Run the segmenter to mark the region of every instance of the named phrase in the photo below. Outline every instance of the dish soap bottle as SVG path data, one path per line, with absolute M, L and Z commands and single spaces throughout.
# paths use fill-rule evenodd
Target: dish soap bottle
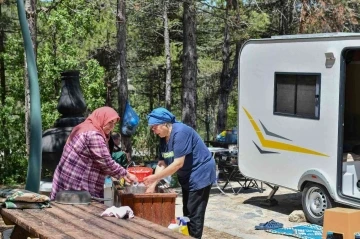
M 190 236 L 189 235 L 189 233 L 187 223 L 191 220 L 187 217 L 181 217 L 180 220 L 180 225 L 181 223 L 179 230 L 179 232 L 183 234 L 184 235 Z

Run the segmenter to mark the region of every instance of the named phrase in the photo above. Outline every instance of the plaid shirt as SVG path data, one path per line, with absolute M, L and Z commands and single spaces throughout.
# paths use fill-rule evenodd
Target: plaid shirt
M 72 141 L 65 144 L 60 161 L 55 171 L 52 184 L 52 191 L 50 197 L 52 201 L 56 198 L 56 193 L 62 190 L 87 190 L 92 196 L 99 197 L 103 197 L 104 191 L 104 180 L 107 175 L 117 178 L 123 177 L 127 174 L 127 170 L 122 167 L 113 160 L 112 159 L 109 150 L 105 141 L 101 134 L 95 131 L 87 131 L 75 136 Z

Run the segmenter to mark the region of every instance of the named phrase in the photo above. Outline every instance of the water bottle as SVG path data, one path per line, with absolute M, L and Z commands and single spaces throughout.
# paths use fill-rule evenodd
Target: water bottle
M 112 181 L 111 177 L 108 176 L 105 178 L 104 187 L 112 187 Z
M 172 176 L 170 176 L 172 175 L 168 176 L 162 179 L 169 185 L 171 184 Z

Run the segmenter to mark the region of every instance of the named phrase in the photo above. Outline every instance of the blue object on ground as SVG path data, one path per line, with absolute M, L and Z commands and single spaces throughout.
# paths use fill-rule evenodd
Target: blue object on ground
M 322 239 L 322 233 L 323 229 L 322 226 L 312 224 L 309 224 L 305 225 L 301 225 L 293 227 L 285 228 L 280 228 L 276 229 L 266 230 L 266 232 L 270 232 L 270 233 L 283 235 L 290 236 L 302 239 Z
M 257 226 L 255 226 L 255 229 L 258 230 L 264 230 L 275 229 L 282 228 L 283 226 L 283 224 L 275 221 L 273 220 L 271 220 L 265 223 L 261 223 Z
M 273 219 L 268 222 L 264 223 L 259 223 L 259 226 L 262 226 L 270 222 L 273 223 L 271 222 L 275 222 Z M 282 223 L 279 224 L 284 225 Z

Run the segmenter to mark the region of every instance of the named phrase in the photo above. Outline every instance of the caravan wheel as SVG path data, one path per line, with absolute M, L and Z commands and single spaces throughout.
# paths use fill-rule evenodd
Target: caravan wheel
M 334 204 L 333 199 L 329 195 L 326 188 L 321 185 L 313 183 L 308 183 L 305 187 L 302 196 L 302 205 L 304 213 L 307 219 L 311 223 L 321 225 L 323 224 L 324 215 L 325 209 L 332 208 Z

